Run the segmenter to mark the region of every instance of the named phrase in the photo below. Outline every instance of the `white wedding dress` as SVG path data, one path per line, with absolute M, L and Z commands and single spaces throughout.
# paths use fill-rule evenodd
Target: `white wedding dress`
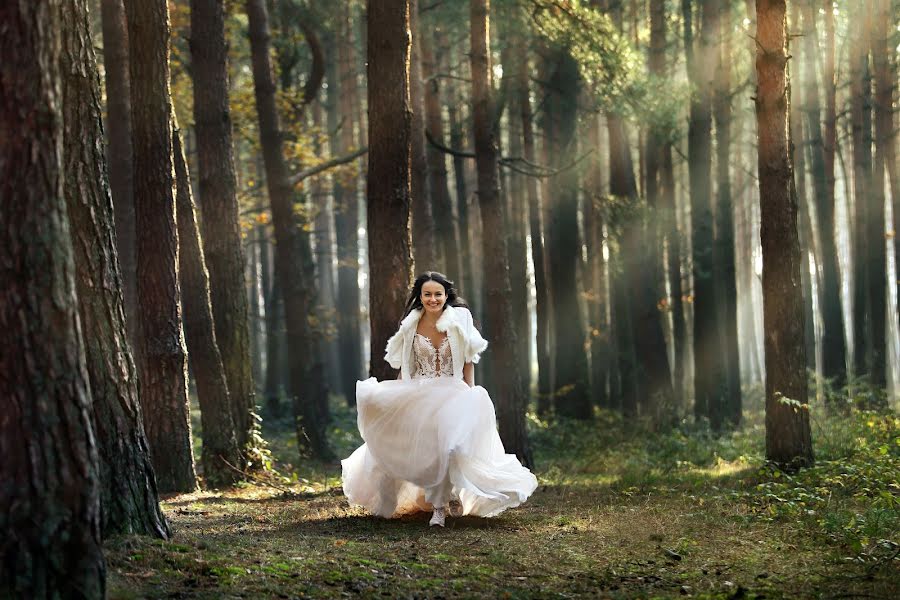
M 428 337 L 416 333 L 413 343 L 413 379 L 377 382 L 374 377 L 357 383 L 358 427 L 365 443 L 342 462 L 343 490 L 351 505 L 364 507 L 372 514 L 389 517 L 447 506 L 451 499 L 459 499 L 463 515 L 493 516 L 526 500 L 537 487 L 536 477 L 511 454 L 506 454 L 497 430 L 493 403 L 483 386 L 471 387 L 453 375 L 452 357 L 447 337 L 436 349 Z

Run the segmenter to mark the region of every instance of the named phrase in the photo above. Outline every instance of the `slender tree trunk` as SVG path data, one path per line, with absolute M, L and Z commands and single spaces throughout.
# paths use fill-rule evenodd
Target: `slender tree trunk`
M 409 9 L 407 0 L 368 0 L 367 5 L 367 37 L 369 112 L 369 139 L 367 227 L 370 263 L 369 286 L 369 310 L 371 326 L 369 374 L 382 380 L 395 378 L 395 372 L 383 358 L 387 340 L 396 330 L 399 317 L 412 281 L 412 267 L 410 225 L 410 190 L 409 167 L 411 123 L 409 88 L 409 62 L 410 58 Z
M 295 194 L 289 179 L 287 166 L 282 151 L 282 136 L 278 120 L 274 83 L 269 56 L 270 40 L 267 9 L 264 0 L 248 0 L 245 5 L 248 19 L 258 120 L 275 235 L 275 275 L 279 283 L 283 302 L 287 331 L 289 375 L 289 391 L 295 415 L 299 452 L 325 458 L 330 455 L 322 420 L 318 410 L 321 404 L 317 395 L 322 392 L 318 378 L 322 376 L 320 365 L 316 363 L 318 357 L 317 344 L 309 319 L 315 304 L 314 268 L 308 234 L 296 221 L 294 208 Z
M 435 270 L 439 260 L 435 251 L 435 226 L 432 214 L 432 204 L 428 188 L 425 131 L 424 88 L 422 81 L 421 33 L 419 25 L 418 0 L 407 0 L 409 4 L 409 24 L 412 37 L 409 65 L 409 84 L 410 106 L 412 113 L 410 145 L 410 183 L 411 189 L 413 254 L 415 269 L 419 271 Z
M 196 134 L 203 251 L 209 271 L 209 284 L 216 335 L 230 393 L 236 440 L 247 462 L 253 461 L 259 444 L 255 391 L 251 365 L 247 301 L 244 285 L 244 259 L 241 240 L 232 137 L 232 127 L 228 96 L 227 46 L 224 31 L 224 4 L 216 0 L 191 0 L 191 72 L 194 84 L 194 115 Z
M 459 252 L 462 273 L 455 276 L 461 279 L 463 293 L 467 296 L 474 296 L 476 290 L 470 226 L 470 220 L 468 214 L 468 190 L 465 167 L 465 159 L 457 154 L 453 156 L 453 165 L 457 212 L 457 221 L 459 236 Z M 454 148 L 464 148 L 464 118 L 460 107 L 464 104 L 457 88 L 458 84 L 451 82 L 448 105 L 447 104 L 450 145 Z M 450 46 L 441 44 L 442 52 L 450 52 Z M 439 36 L 440 40 L 444 41 L 444 36 Z
M 122 279 L 117 262 L 113 218 L 113 207 L 107 186 L 106 161 L 101 144 L 102 137 L 100 86 L 91 38 L 86 1 L 66 0 L 63 4 L 63 19 L 68 25 L 63 31 L 62 75 L 65 173 L 65 193 L 72 233 L 79 314 L 83 329 L 91 334 L 83 338 L 92 397 L 92 421 L 98 445 L 103 536 L 120 533 L 139 533 L 165 538 L 169 535 L 168 525 L 161 511 L 139 402 L 136 370 L 127 333 L 122 292 Z
M 602 408 L 609 408 L 611 404 L 610 395 L 610 353 L 611 331 L 608 316 L 609 293 L 606 284 L 606 278 L 604 252 L 604 236 L 605 218 L 603 213 L 601 147 L 600 135 L 601 119 L 599 114 L 589 120 L 588 144 L 593 150 L 586 182 L 588 187 L 584 209 L 584 227 L 586 239 L 588 262 L 587 268 L 589 284 L 588 289 L 590 325 L 591 363 L 591 388 L 593 402 Z
M 181 279 L 184 328 L 189 360 L 196 384 L 201 413 L 202 435 L 202 461 L 204 480 L 209 487 L 228 486 L 239 478 L 236 469 L 240 467 L 240 454 L 235 437 L 235 429 L 231 411 L 232 405 L 224 369 L 217 342 L 217 332 L 213 323 L 208 276 L 197 225 L 191 187 L 179 130 L 172 124 L 173 156 L 176 178 L 176 216 L 179 244 L 179 275 Z
M 139 366 L 145 425 L 160 490 L 164 492 L 191 491 L 196 489 L 187 388 L 187 363 L 179 302 L 179 284 L 177 275 L 178 243 L 176 226 L 171 131 L 172 108 L 169 90 L 169 42 L 170 30 L 168 8 L 164 0 L 125 0 L 125 6 L 129 25 L 131 96 L 133 124 L 134 182 L 137 237 L 137 280 L 142 342 Z
M 261 224 L 257 229 L 257 237 L 261 252 L 261 280 L 263 289 L 265 310 L 266 350 L 265 383 L 264 394 L 268 414 L 274 417 L 280 416 L 281 410 L 280 401 L 283 390 L 281 375 L 282 356 L 281 352 L 283 333 L 283 311 L 280 291 L 272 274 L 272 250 L 267 226 Z
M 133 352 L 138 348 L 139 316 L 137 306 L 135 217 L 133 183 L 133 163 L 127 21 L 122 0 L 101 0 L 103 50 L 103 64 L 105 73 L 107 150 L 110 189 L 114 210 L 117 254 L 121 272 L 124 301 L 125 323 Z
M 500 436 L 506 450 L 515 454 L 524 465 L 534 466 L 525 426 L 525 414 L 527 398 L 522 389 L 519 368 L 517 333 L 513 319 L 506 239 L 504 235 L 486 235 L 482 237 L 485 263 L 486 313 L 489 326 L 488 336 L 499 341 L 493 346 L 495 371 L 505 375 L 495 378 L 493 396 L 497 409 Z M 470 0 L 470 50 L 472 81 L 472 99 L 476 161 L 478 176 L 478 195 L 481 215 L 485 231 L 498 232 L 504 230 L 498 176 L 498 151 L 493 127 L 494 103 L 492 96 L 489 24 L 490 0 Z
M 797 224 L 797 203 L 790 191 L 791 171 L 787 133 L 788 110 L 785 0 L 757 0 L 757 40 L 756 69 L 758 81 L 756 105 L 758 135 L 760 200 L 762 218 L 760 232 L 763 254 L 763 275 L 766 363 L 766 455 L 769 460 L 785 466 L 805 466 L 812 463 L 813 455 L 808 412 L 805 346 L 803 341 L 804 321 L 802 293 L 798 286 L 801 261 Z
M 59 2 L 14 2 L 0 7 L 0 56 L 0 140 L 0 249 L 5 279 L 0 291 L 0 397 L 3 401 L 3 417 L 0 421 L 0 543 L 0 596 L 7 598 L 101 598 L 105 596 L 105 566 L 101 542 L 101 504 L 99 459 L 91 419 L 91 394 L 76 300 L 73 248 L 63 192 L 62 117 Z
M 338 337 L 338 351 L 340 358 L 340 389 L 349 405 L 355 405 L 355 381 L 362 379 L 362 354 L 359 277 L 359 210 L 357 177 L 349 178 L 336 178 L 334 188 L 334 214 L 338 256 L 337 307 Z M 339 111 L 343 120 L 337 139 L 337 154 L 344 155 L 355 146 L 354 138 L 355 104 L 357 95 L 355 47 L 352 32 L 352 22 L 349 5 L 342 9 L 337 53 L 340 70 L 338 86 L 340 92 Z

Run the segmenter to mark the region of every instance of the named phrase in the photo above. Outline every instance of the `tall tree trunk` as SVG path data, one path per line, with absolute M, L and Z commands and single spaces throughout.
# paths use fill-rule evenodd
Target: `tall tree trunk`
M 0 7 L 0 22 L 4 23 L 0 38 L 0 140 L 0 254 L 5 279 L 0 292 L 0 395 L 3 399 L 3 417 L 0 421 L 0 543 L 0 597 L 11 598 L 105 597 L 105 574 L 101 542 L 101 509 L 98 456 L 90 414 L 92 401 L 76 300 L 73 248 L 63 192 L 62 118 L 59 3 L 15 2 Z
M 247 462 L 255 461 L 260 442 L 256 412 L 255 387 L 252 374 L 249 340 L 248 310 L 244 284 L 244 259 L 241 240 L 232 137 L 232 126 L 228 95 L 227 46 L 224 33 L 224 4 L 216 0 L 191 0 L 191 70 L 194 86 L 194 115 L 196 135 L 203 251 L 209 271 L 209 283 L 216 337 L 230 393 L 236 440 Z
M 715 242 L 713 268 L 714 287 L 720 345 L 724 353 L 721 359 L 725 366 L 724 397 L 720 398 L 713 423 L 718 427 L 725 425 L 735 427 L 741 422 L 742 408 L 740 381 L 740 366 L 737 331 L 737 295 L 735 269 L 734 208 L 732 195 L 730 167 L 732 150 L 731 68 L 732 64 L 730 6 L 728 2 L 720 4 L 712 33 L 719 42 L 716 52 L 716 86 L 713 103 L 717 145 L 717 173 L 718 183 L 715 212 Z
M 591 394 L 594 403 L 603 408 L 610 408 L 610 349 L 611 333 L 608 315 L 609 293 L 606 284 L 606 261 L 604 257 L 604 233 L 605 221 L 602 202 L 602 166 L 600 157 L 602 152 L 600 138 L 601 118 L 599 114 L 589 120 L 588 144 L 593 150 L 586 182 L 588 189 L 585 196 L 584 217 L 584 227 L 588 258 L 587 271 L 590 327 L 591 375 Z
M 127 23 L 123 0 L 101 0 L 104 76 L 106 92 L 106 108 L 107 154 L 109 169 L 109 182 L 114 210 L 117 254 L 121 273 L 124 301 L 125 323 L 133 352 L 138 348 L 139 314 L 137 308 L 136 260 L 136 237 L 133 181 L 132 122 L 130 100 L 130 85 Z
M 348 178 L 336 178 L 334 186 L 334 214 L 338 256 L 337 307 L 338 339 L 338 352 L 341 359 L 340 368 L 341 391 L 349 405 L 355 405 L 355 381 L 362 379 L 362 353 L 359 276 L 359 203 L 356 177 Z M 345 5 L 340 14 L 339 39 L 337 46 L 339 69 L 339 112 L 343 120 L 337 136 L 337 155 L 348 154 L 355 145 L 354 137 L 355 105 L 357 95 L 355 45 L 352 33 L 352 21 L 350 5 Z
M 107 186 L 106 161 L 101 144 L 102 136 L 100 88 L 85 0 L 66 0 L 63 4 L 63 21 L 69 25 L 63 30 L 62 76 L 65 174 L 65 194 L 72 235 L 79 314 L 83 329 L 91 334 L 84 337 L 84 345 L 92 399 L 92 422 L 98 445 L 102 534 L 137 533 L 167 538 L 170 530 L 160 509 L 155 477 L 151 463 L 138 394 L 137 375 L 126 327 L 122 290 L 122 279 L 117 262 L 113 218 L 113 207 Z
M 419 25 L 418 0 L 409 0 L 409 25 L 412 38 L 409 65 L 409 84 L 410 106 L 412 113 L 410 145 L 410 177 L 412 212 L 412 235 L 415 270 L 422 272 L 436 269 L 438 258 L 435 249 L 435 226 L 432 214 L 432 204 L 428 187 L 425 141 L 424 89 L 422 80 L 421 29 Z
M 513 320 L 506 240 L 505 235 L 486 235 L 482 238 L 485 263 L 486 313 L 490 329 L 486 334 L 499 342 L 493 346 L 495 371 L 505 376 L 495 378 L 493 396 L 497 409 L 500 436 L 506 450 L 515 454 L 524 465 L 531 467 L 533 463 L 525 426 L 526 396 L 522 389 L 519 368 L 517 332 Z M 478 195 L 481 216 L 485 231 L 502 232 L 504 227 L 498 180 L 498 151 L 493 127 L 494 103 L 492 96 L 489 24 L 489 0 L 470 0 L 470 52 L 472 79 L 472 99 L 476 162 L 478 175 Z
M 394 332 L 412 282 L 412 267 L 410 225 L 410 190 L 409 167 L 411 124 L 409 89 L 409 62 L 410 58 L 409 9 L 407 0 L 367 0 L 367 70 L 369 101 L 369 140 L 367 226 L 370 263 L 369 284 L 369 310 L 371 326 L 369 374 L 381 380 L 394 378 L 395 372 L 383 358 L 387 341 Z
M 465 165 L 465 159 L 458 154 L 453 156 L 453 167 L 456 196 L 457 216 L 457 221 L 459 236 L 459 253 L 462 272 L 456 275 L 462 282 L 461 291 L 468 297 L 474 297 L 476 290 L 469 215 L 468 210 L 468 190 Z M 461 107 L 465 105 L 458 89 L 458 83 L 451 81 L 449 97 L 447 105 L 450 145 L 454 148 L 460 148 L 465 147 L 464 120 Z M 449 44 L 440 44 L 441 51 L 451 53 L 451 48 Z M 439 35 L 438 40 L 446 41 L 444 35 Z
M 804 322 L 802 292 L 798 286 L 801 261 L 797 224 L 797 198 L 792 196 L 790 182 L 792 177 L 787 136 L 788 109 L 785 0 L 757 0 L 757 38 L 756 69 L 758 82 L 756 98 L 756 108 L 758 135 L 760 203 L 762 217 L 760 235 L 763 253 L 763 270 L 766 370 L 766 458 L 776 463 L 789 466 L 804 466 L 812 463 L 813 455 L 808 412 L 805 345 L 803 340 Z
M 192 491 L 196 489 L 187 388 L 187 362 L 182 329 L 177 271 L 178 245 L 176 224 L 172 154 L 171 123 L 173 112 L 169 88 L 169 43 L 170 31 L 168 7 L 164 0 L 125 0 L 128 21 L 134 161 L 134 182 L 137 237 L 137 281 L 139 308 L 141 316 L 141 344 L 139 369 L 145 425 L 160 490 L 164 492 Z
M 549 235 L 548 251 L 552 271 L 551 286 L 555 340 L 551 353 L 555 362 L 554 407 L 559 414 L 580 419 L 589 419 L 592 415 L 592 406 L 589 395 L 588 366 L 584 350 L 585 330 L 578 303 L 576 276 L 576 265 L 580 252 L 577 217 L 578 178 L 574 169 L 566 169 L 552 178 L 556 196 L 548 225 Z M 546 103 L 548 134 L 552 149 L 554 166 L 561 167 L 573 158 L 575 146 L 576 110 L 579 86 L 578 65 L 566 50 L 556 49 L 547 90 L 548 96 Z
M 176 217 L 179 245 L 179 273 L 182 289 L 182 305 L 185 335 L 190 366 L 194 376 L 201 413 L 202 439 L 202 462 L 204 479 L 208 487 L 228 486 L 239 478 L 240 455 L 235 436 L 235 428 L 231 410 L 230 394 L 217 341 L 217 331 L 213 323 L 208 276 L 197 225 L 189 175 L 181 142 L 180 130 L 172 123 L 173 156 L 176 179 Z
M 294 207 L 295 194 L 289 179 L 287 166 L 282 150 L 282 138 L 277 113 L 274 83 L 269 56 L 270 40 L 267 9 L 264 0 L 247 0 L 245 6 L 248 17 L 255 95 L 268 192 L 275 234 L 275 274 L 280 286 L 286 320 L 289 373 L 289 391 L 295 415 L 299 452 L 325 458 L 330 455 L 319 407 L 318 395 L 322 390 L 317 381 L 322 374 L 316 363 L 318 357 L 317 342 L 309 320 L 316 298 L 313 262 L 308 232 L 296 222 Z M 318 85 L 313 86 L 309 81 L 306 89 L 317 89 Z
M 832 384 L 840 388 L 846 381 L 846 360 L 843 319 L 841 303 L 837 247 L 835 238 L 834 203 L 834 83 L 833 46 L 830 51 L 826 50 L 826 70 L 825 85 L 827 101 L 826 116 L 826 140 L 822 136 L 819 89 L 816 73 L 817 58 L 821 55 L 817 42 L 816 12 L 815 0 L 805 0 L 803 7 L 803 52 L 805 56 L 803 86 L 806 139 L 804 145 L 808 153 L 816 202 L 817 223 L 820 231 L 821 255 L 817 257 L 822 266 L 822 315 L 824 328 L 822 341 L 823 355 L 823 376 L 833 380 Z M 831 14 L 833 9 L 829 6 L 826 12 Z M 830 35 L 833 36 L 833 25 Z
M 268 227 L 260 224 L 257 228 L 257 237 L 261 252 L 261 279 L 264 297 L 266 342 L 266 367 L 264 393 L 267 411 L 272 416 L 276 417 L 280 415 L 281 409 L 280 402 L 283 391 L 281 366 L 283 362 L 281 354 L 283 335 L 283 309 L 280 290 L 272 273 L 272 249 L 269 237 Z

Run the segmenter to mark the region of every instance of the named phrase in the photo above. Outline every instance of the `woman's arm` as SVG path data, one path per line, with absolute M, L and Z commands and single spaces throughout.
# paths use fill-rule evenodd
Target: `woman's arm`
M 471 361 L 464 364 L 463 375 L 463 379 L 470 387 L 474 387 L 474 365 Z

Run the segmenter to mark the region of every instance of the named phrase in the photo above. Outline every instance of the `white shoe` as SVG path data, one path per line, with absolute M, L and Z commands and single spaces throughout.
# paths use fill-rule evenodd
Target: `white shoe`
M 435 508 L 432 516 L 429 523 L 430 526 L 437 526 L 444 527 L 445 521 L 445 508 L 441 507 L 442 508 Z
M 456 499 L 452 499 L 449 504 L 448 512 L 451 517 L 461 517 L 463 513 L 463 507 L 460 500 Z

